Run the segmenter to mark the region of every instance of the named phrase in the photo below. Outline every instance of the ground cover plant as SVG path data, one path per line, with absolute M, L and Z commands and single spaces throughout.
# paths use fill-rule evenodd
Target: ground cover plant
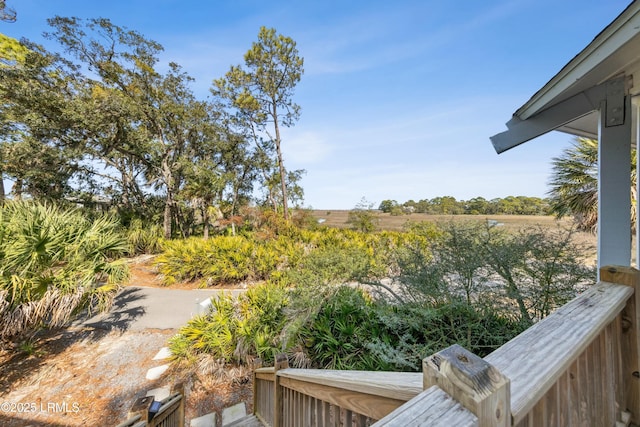
M 63 326 L 80 310 L 86 308 L 90 310 L 108 307 L 121 283 L 127 278 L 128 271 L 125 262 L 119 259 L 128 249 L 126 238 L 119 230 L 119 223 L 113 218 L 103 216 L 90 220 L 78 210 L 66 210 L 50 205 L 45 205 L 34 202 L 6 202 L 0 208 L 0 339 L 30 333 L 42 326 Z
M 269 364 L 277 352 L 288 352 L 292 366 L 345 369 L 386 370 L 419 370 L 422 358 L 457 342 L 480 356 L 486 355 L 575 296 L 580 289 L 595 281 L 594 269 L 585 265 L 582 255 L 585 249 L 574 242 L 572 230 L 532 227 L 515 231 L 481 222 L 449 223 L 436 224 L 412 223 L 402 232 L 361 232 L 344 229 L 329 229 L 288 231 L 289 245 L 301 245 L 294 263 L 281 263 L 256 287 L 236 301 L 228 298 L 215 302 L 211 312 L 190 322 L 173 340 L 172 348 L 177 359 L 190 362 L 206 356 L 244 365 L 258 357 Z M 267 300 L 257 298 L 255 294 L 270 296 Z M 247 252 L 247 257 L 255 256 L 255 249 Z M 255 240 L 255 236 L 248 234 L 243 238 Z M 217 344 L 224 337 L 224 347 Z
M 410 233 L 393 232 L 365 233 L 351 230 L 328 228 L 311 230 L 298 228 L 290 224 L 284 228 L 264 229 L 257 231 L 244 231 L 235 235 L 221 235 L 206 239 L 196 237 L 179 240 L 164 240 L 160 242 L 162 252 L 155 258 L 155 264 L 162 275 L 164 284 L 169 285 L 182 281 L 198 281 L 203 286 L 212 286 L 250 281 L 279 280 L 289 271 L 295 270 L 309 260 L 308 255 L 322 250 L 358 252 L 366 259 L 368 277 L 383 277 L 389 274 L 389 270 L 394 265 L 390 261 L 393 251 L 400 246 L 413 243 L 420 244 L 426 248 L 426 236 Z

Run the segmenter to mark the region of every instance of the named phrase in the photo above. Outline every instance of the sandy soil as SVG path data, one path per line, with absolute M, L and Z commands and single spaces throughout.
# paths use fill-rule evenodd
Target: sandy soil
M 249 412 L 252 399 L 250 377 L 244 376 L 220 385 L 206 379 L 200 380 L 177 369 L 170 369 L 161 379 L 152 381 L 146 379 L 147 370 L 167 362 L 152 359 L 177 331 L 150 329 L 143 331 L 109 331 L 87 328 L 72 328 L 41 333 L 30 342 L 14 343 L 14 348 L 0 348 L 0 425 L 9 427 L 38 426 L 104 426 L 115 425 L 126 420 L 128 411 L 135 400 L 146 395 L 149 390 L 182 382 L 185 386 L 187 420 L 230 406 L 241 401 L 247 402 Z M 132 282 L 145 286 L 161 286 L 148 257 L 131 264 Z M 180 284 L 181 288 L 195 287 L 195 284 Z

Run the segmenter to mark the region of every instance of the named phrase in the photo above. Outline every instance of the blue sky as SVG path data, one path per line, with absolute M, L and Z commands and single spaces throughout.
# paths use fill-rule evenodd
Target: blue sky
M 199 98 L 206 98 L 212 80 L 223 76 L 231 65 L 240 64 L 263 24 L 295 39 L 306 68 L 293 100 L 303 108 L 300 121 L 282 135 L 286 168 L 308 170 L 302 182 L 305 192 L 305 205 L 318 209 L 351 209 L 363 198 L 376 205 L 386 198 L 401 202 L 447 195 L 466 200 L 480 195 L 488 199 L 516 195 L 545 197 L 552 158 L 570 145 L 571 136 L 555 132 L 497 156 L 488 137 L 506 129 L 504 122 L 628 5 L 630 0 L 487 0 L 303 1 L 269 1 L 121 0 L 99 1 L 77 0 L 6 0 L 18 13 L 17 23 L 0 23 L 0 32 L 16 38 L 25 37 L 53 49 L 57 48 L 40 35 L 48 30 L 46 19 L 55 15 L 87 18 L 106 17 L 116 24 L 135 30 L 165 46 L 161 62 L 177 61 L 196 81 L 192 87 Z

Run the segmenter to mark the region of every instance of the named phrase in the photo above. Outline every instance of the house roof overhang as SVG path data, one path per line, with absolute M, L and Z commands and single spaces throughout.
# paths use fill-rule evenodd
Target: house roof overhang
M 507 125 L 508 130 L 490 137 L 495 150 L 500 153 L 556 129 L 577 136 L 597 138 L 599 117 L 598 112 L 602 99 L 611 91 L 610 81 L 617 80 L 627 95 L 635 96 L 640 94 L 640 1 L 634 1 L 585 48 L 568 63 L 521 107 L 516 111 Z

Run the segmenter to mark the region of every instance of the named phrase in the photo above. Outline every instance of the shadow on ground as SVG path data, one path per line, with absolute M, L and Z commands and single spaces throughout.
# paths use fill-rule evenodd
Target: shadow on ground
M 17 384 L 23 380 L 30 377 L 42 367 L 48 359 L 63 352 L 72 345 L 81 341 L 96 342 L 112 331 L 126 332 L 129 328 L 130 324 L 145 313 L 144 307 L 135 305 L 135 302 L 145 298 L 139 289 L 127 288 L 117 295 L 109 312 L 90 317 L 86 313 L 82 313 L 74 320 L 69 328 L 43 329 L 28 337 L 18 338 L 11 342 L 3 343 L 4 347 L 0 354 L 0 395 L 7 393 Z
M 129 330 L 131 324 L 146 313 L 145 308 L 134 303 L 144 300 L 146 297 L 140 288 L 129 287 L 120 292 L 115 298 L 112 306 L 108 313 L 99 314 L 88 318 L 86 314 L 79 319 L 83 326 L 98 329 L 110 331 L 117 330 L 123 332 Z M 78 321 L 73 324 L 78 324 Z

